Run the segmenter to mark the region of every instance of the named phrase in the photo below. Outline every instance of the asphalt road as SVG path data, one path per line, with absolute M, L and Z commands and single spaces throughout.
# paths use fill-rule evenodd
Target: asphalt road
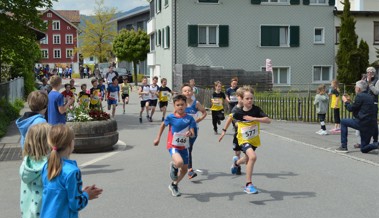
M 209 115 L 200 125 L 200 132 L 194 150 L 194 167 L 202 172 L 192 180 L 184 179 L 179 186 L 182 193 L 182 197 L 172 197 L 168 189 L 170 156 L 165 147 L 167 128 L 158 147 L 153 147 L 153 140 L 157 134 L 161 112 L 156 113 L 154 122 L 148 123 L 144 115 L 144 121 L 141 125 L 138 120 L 139 102 L 134 92 L 124 116 L 119 105 L 116 115 L 121 140 L 113 152 L 92 154 L 74 154 L 70 157 L 77 160 L 82 170 L 84 185 L 95 184 L 105 190 L 99 199 L 94 200 L 80 213 L 81 217 L 101 218 L 132 217 L 146 218 L 195 217 L 267 217 L 316 218 L 326 217 L 331 218 L 359 218 L 379 218 L 379 156 L 377 151 L 367 154 L 362 154 L 351 146 L 355 141 L 349 143 L 350 154 L 344 155 L 338 154 L 332 151 L 338 145 L 339 135 L 320 136 L 313 133 L 319 129 L 318 124 L 310 124 L 275 121 L 271 124 L 262 126 L 262 146 L 257 149 L 258 159 L 254 169 L 253 182 L 259 190 L 259 194 L 249 195 L 243 192 L 245 181 L 245 167 L 242 167 L 243 176 L 230 175 L 230 169 L 233 152 L 231 148 L 232 135 L 231 130 L 221 143 L 218 143 L 218 136 L 214 135 Z M 19 179 L 18 175 L 19 161 L 2 161 L 0 165 L 1 178 L 0 183 L 0 217 L 19 217 Z M 173 105 L 168 105 L 171 112 Z

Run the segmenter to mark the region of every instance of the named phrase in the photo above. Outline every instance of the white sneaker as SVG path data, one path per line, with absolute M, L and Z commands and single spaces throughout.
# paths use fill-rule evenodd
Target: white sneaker
M 328 132 L 326 130 L 322 130 L 320 133 L 320 135 L 328 135 Z
M 321 135 L 321 132 L 324 130 L 320 129 L 320 130 L 314 133 Z

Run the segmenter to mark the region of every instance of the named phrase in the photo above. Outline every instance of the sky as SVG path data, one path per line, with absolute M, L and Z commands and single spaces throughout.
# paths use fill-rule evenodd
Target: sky
M 95 5 L 95 0 L 58 0 L 58 2 L 53 2 L 53 9 L 56 10 L 80 10 L 80 14 L 91 15 L 93 14 L 93 12 Z M 112 7 L 116 8 L 117 13 L 118 12 L 124 12 L 139 6 L 143 6 L 148 5 L 148 4 L 147 0 L 104 0 L 104 4 L 106 8 L 107 7 L 112 8 Z

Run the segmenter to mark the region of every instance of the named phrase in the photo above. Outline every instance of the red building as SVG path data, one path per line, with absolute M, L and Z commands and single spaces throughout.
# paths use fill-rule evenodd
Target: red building
M 74 49 L 78 47 L 78 26 L 80 22 L 80 14 L 78 10 L 58 10 L 48 9 L 41 12 L 41 17 L 48 25 L 46 37 L 40 40 L 40 46 L 42 57 L 40 63 L 44 65 L 49 64 L 51 68 L 55 67 L 55 66 L 64 68 L 64 67 L 72 65 L 74 71 L 78 72 L 78 67 L 79 58 L 77 52 L 76 54 Z

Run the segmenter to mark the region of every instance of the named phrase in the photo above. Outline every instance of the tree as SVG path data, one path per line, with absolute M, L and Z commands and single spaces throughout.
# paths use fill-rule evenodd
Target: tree
M 360 62 L 359 73 L 361 74 L 365 74 L 366 72 L 366 70 L 369 65 L 369 47 L 367 43 L 367 42 L 362 39 L 361 39 L 359 44 L 358 49 L 360 56 Z
M 40 51 L 37 44 L 35 31 L 31 28 L 37 29 L 42 31 L 46 30 L 46 26 L 43 22 L 37 9 L 38 8 L 46 8 L 51 7 L 54 0 L 32 0 L 28 1 L 22 0 L 2 0 L 0 3 L 0 24 L 1 28 L 0 41 L 0 65 L 5 64 L 11 65 L 11 77 L 14 77 L 24 75 L 26 83 L 32 83 L 27 78 L 34 79 L 32 71 L 34 63 L 40 58 Z M 26 93 L 27 95 L 30 88 L 26 87 Z
M 115 38 L 113 42 L 113 50 L 116 55 L 119 59 L 124 61 L 133 62 L 135 82 L 136 86 L 138 82 L 137 79 L 137 65 L 142 61 L 146 60 L 147 54 L 150 50 L 149 43 L 149 37 L 146 32 L 145 32 L 140 29 L 138 31 L 122 29 L 119 33 Z
M 111 56 L 112 46 L 111 44 L 116 34 L 116 30 L 115 23 L 109 23 L 115 14 L 116 10 L 115 8 L 108 8 L 104 6 L 104 0 L 96 0 L 95 13 L 94 20 L 85 20 L 85 27 L 82 31 L 80 38 L 82 40 L 82 44 L 79 51 L 84 58 L 95 56 L 101 62 L 106 62 L 109 57 Z

